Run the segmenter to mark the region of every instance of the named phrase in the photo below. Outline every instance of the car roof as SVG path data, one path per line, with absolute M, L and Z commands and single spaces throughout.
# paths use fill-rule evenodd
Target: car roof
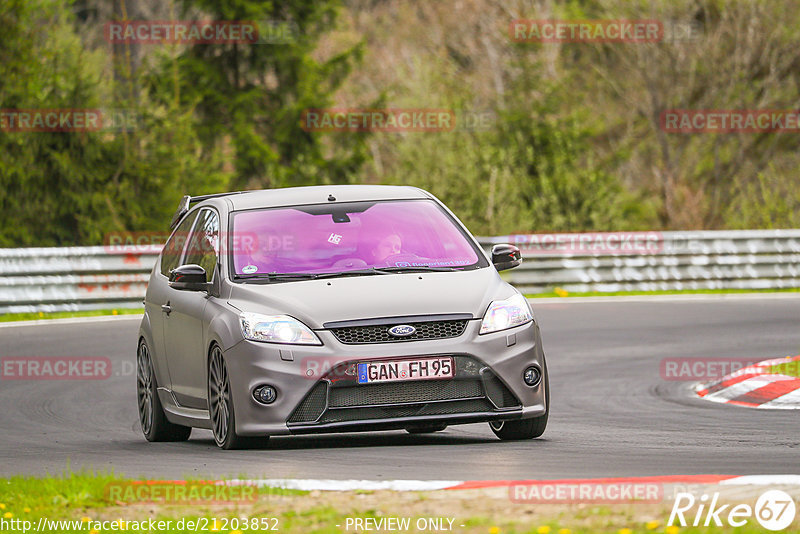
M 414 199 L 429 199 L 434 197 L 419 188 L 408 186 L 366 185 L 332 185 L 328 186 L 306 186 L 275 189 L 234 192 L 228 195 L 221 195 L 203 202 L 197 206 L 216 204 L 223 199 L 232 204 L 232 211 L 262 208 L 324 203 L 387 200 Z M 329 200 L 330 195 L 334 197 L 335 201 Z

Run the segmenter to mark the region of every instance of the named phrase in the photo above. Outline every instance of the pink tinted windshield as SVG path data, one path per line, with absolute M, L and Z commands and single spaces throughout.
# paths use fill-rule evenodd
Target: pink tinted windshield
M 434 201 L 420 200 L 369 202 L 255 210 L 234 213 L 232 226 L 234 269 L 237 275 L 251 275 L 261 273 L 308 273 L 337 272 L 375 267 L 461 267 L 475 265 L 480 260 L 477 251 L 448 215 Z

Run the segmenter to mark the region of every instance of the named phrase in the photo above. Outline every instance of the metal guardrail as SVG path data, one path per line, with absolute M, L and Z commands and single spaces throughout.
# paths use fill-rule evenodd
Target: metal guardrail
M 742 231 L 657 232 L 513 235 L 478 239 L 488 253 L 494 243 L 511 243 L 521 247 L 525 261 L 516 269 L 501 274 L 524 293 L 542 293 L 559 287 L 569 292 L 600 292 L 702 289 L 767 289 L 800 287 L 800 230 L 746 230 Z M 0 313 L 63 311 L 140 307 L 160 245 L 130 248 L 94 247 L 0 249 Z
M 503 276 L 525 294 L 548 292 L 558 287 L 569 292 L 600 292 L 723 289 L 772 289 L 800 287 L 800 230 L 699 231 L 693 232 L 642 232 L 591 234 L 558 234 L 531 236 L 502 236 L 479 240 L 489 250 L 493 244 L 510 242 L 521 247 L 525 261 L 522 265 Z M 624 243 L 625 237 L 632 237 L 626 249 Z
M 116 251 L 110 247 L 87 247 L 0 249 L 0 313 L 10 313 L 68 311 L 141 307 L 149 276 L 161 247 L 157 246 L 137 247 L 128 251 Z

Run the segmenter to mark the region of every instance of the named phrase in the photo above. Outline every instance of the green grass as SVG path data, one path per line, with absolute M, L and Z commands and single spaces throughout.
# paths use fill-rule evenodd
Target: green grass
M 411 501 L 394 492 L 310 492 L 260 487 L 257 499 L 225 504 L 161 504 L 113 501 L 109 499 L 108 484 L 126 484 L 133 480 L 112 474 L 74 473 L 67 472 L 60 476 L 0 478 L 0 521 L 21 520 L 30 522 L 29 531 L 34 530 L 40 519 L 76 521 L 82 526 L 51 525 L 42 532 L 81 532 L 88 534 L 101 521 L 129 521 L 127 532 L 149 531 L 138 527 L 149 520 L 169 522 L 169 528 L 156 527 L 158 532 L 211 532 L 214 525 L 222 532 L 249 531 L 233 521 L 256 518 L 260 532 L 273 532 L 264 528 L 263 518 L 276 518 L 266 523 L 281 532 L 304 534 L 337 534 L 346 532 L 346 518 L 410 518 L 412 533 L 417 519 L 424 517 L 453 518 L 453 532 L 460 534 L 557 534 L 563 528 L 574 534 L 618 534 L 623 528 L 632 533 L 728 533 L 749 534 L 763 531 L 753 519 L 742 528 L 692 528 L 668 529 L 664 524 L 669 514 L 670 503 L 656 504 L 644 509 L 636 505 L 546 505 L 549 512 L 537 512 L 538 506 L 511 504 L 506 497 L 492 497 L 494 504 L 487 505 L 481 496 L 466 497 L 460 492 L 425 492 L 442 505 L 439 512 L 431 512 L 428 500 Z M 5 531 L 22 531 L 7 524 L 1 528 Z M 189 526 L 188 521 L 201 523 L 204 527 Z M 797 532 L 796 524 L 782 532 Z M 112 531 L 110 526 L 100 532 Z M 351 525 L 349 532 L 357 531 Z
M 44 312 L 0 314 L 0 322 L 23 321 L 34 320 L 53 319 L 82 317 L 90 317 L 120 315 L 143 314 L 144 308 L 121 308 L 119 309 L 89 310 L 85 311 Z
M 794 361 L 783 363 L 773 366 L 769 370 L 769 374 L 780 374 L 792 377 L 800 377 L 800 361 Z
M 751 293 L 755 294 L 772 293 L 789 293 L 800 292 L 800 288 L 766 289 L 708 289 L 686 290 L 641 291 L 596 292 L 569 292 L 556 287 L 553 291 L 541 293 L 526 294 L 526 298 L 581 297 L 627 296 L 654 295 L 673 295 L 696 294 L 747 294 Z

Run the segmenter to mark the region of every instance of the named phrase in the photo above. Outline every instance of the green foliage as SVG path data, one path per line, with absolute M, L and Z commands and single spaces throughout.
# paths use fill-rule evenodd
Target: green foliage
M 342 149 L 329 156 L 325 154 L 321 138 L 301 129 L 302 111 L 311 108 L 323 108 L 332 105 L 332 95 L 360 57 L 361 47 L 357 45 L 319 61 L 313 54 L 320 34 L 332 28 L 338 9 L 335 2 L 312 0 L 281 2 L 182 0 L 184 12 L 200 9 L 214 20 L 255 21 L 262 33 L 269 24 L 282 24 L 291 30 L 289 42 L 263 42 L 253 45 L 222 44 L 192 46 L 163 63 L 162 70 L 149 79 L 156 88 L 171 85 L 170 68 L 178 71 L 180 102 L 184 105 L 192 105 L 196 113 L 198 132 L 207 150 L 221 142 L 230 142 L 235 169 L 231 184 L 232 188 L 277 187 L 315 183 L 344 183 L 356 172 L 364 158 L 364 149 L 359 136 L 349 138 Z
M 795 109 L 800 77 L 795 49 L 800 41 L 800 7 L 792 0 L 723 1 L 719 0 L 572 0 L 552 5 L 546 16 L 520 9 L 519 18 L 592 19 L 653 19 L 696 27 L 693 39 L 651 43 L 574 43 L 559 45 L 510 42 L 507 33 L 510 11 L 499 4 L 478 0 L 483 9 L 432 2 L 390 4 L 365 0 L 293 0 L 289 2 L 250 0 L 116 0 L 132 13 L 169 13 L 168 18 L 253 21 L 261 27 L 280 22 L 292 30 L 289 40 L 254 44 L 140 45 L 136 66 L 126 63 L 128 49 L 103 42 L 97 30 L 115 11 L 99 0 L 81 0 L 82 9 L 96 18 L 89 22 L 76 21 L 71 5 L 53 0 L 0 0 L 0 109 L 116 109 L 138 117 L 134 127 L 123 131 L 44 133 L 0 131 L 0 247 L 100 244 L 111 231 L 163 230 L 181 195 L 250 188 L 340 183 L 401 183 L 424 187 L 443 199 L 477 235 L 538 231 L 798 227 L 800 140 L 796 133 L 667 134 L 659 126 L 659 112 L 665 109 Z M 359 107 L 454 108 L 459 113 L 494 113 L 495 120 L 478 128 L 426 133 L 319 133 L 303 131 L 300 120 L 306 108 Z

